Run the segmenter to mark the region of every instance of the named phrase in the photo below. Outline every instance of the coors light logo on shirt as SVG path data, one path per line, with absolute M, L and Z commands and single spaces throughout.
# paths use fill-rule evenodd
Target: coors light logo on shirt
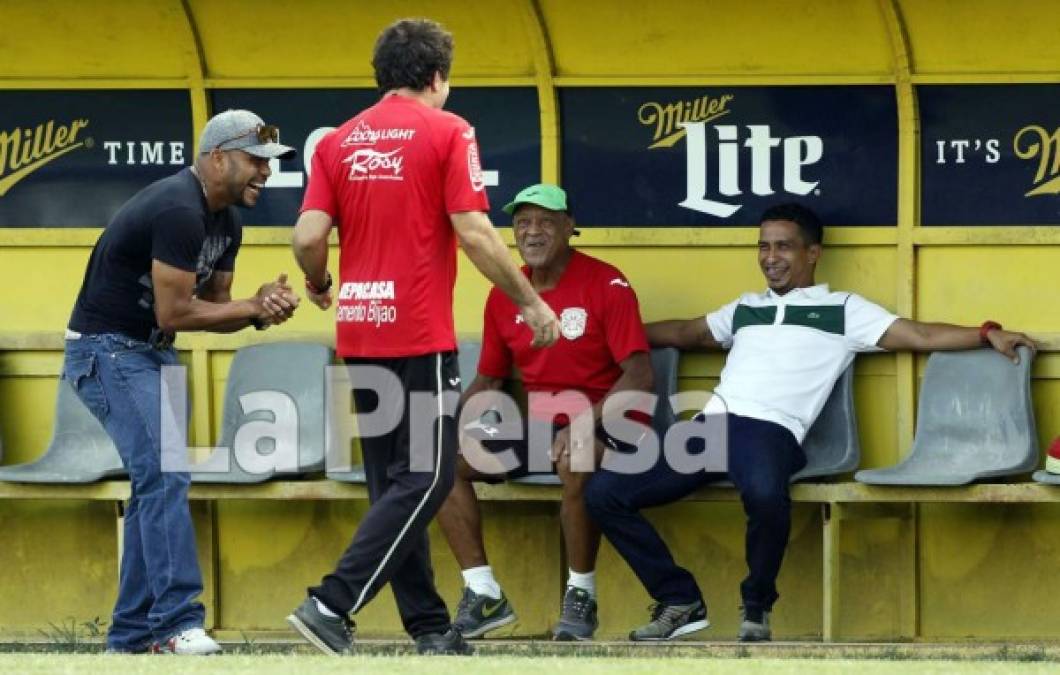
M 399 140 L 404 141 L 411 140 L 417 132 L 413 129 L 404 129 L 392 128 L 375 130 L 362 120 L 342 143 L 341 147 L 357 147 L 343 162 L 350 165 L 348 180 L 352 181 L 371 180 L 404 180 L 402 172 L 404 166 L 403 145 L 387 152 L 380 152 L 373 147 L 378 141 Z

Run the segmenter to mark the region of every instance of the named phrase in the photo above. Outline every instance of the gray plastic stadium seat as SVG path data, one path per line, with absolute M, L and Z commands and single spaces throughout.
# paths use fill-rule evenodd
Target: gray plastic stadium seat
M 333 363 L 333 352 L 328 346 L 312 343 L 279 342 L 248 346 L 237 350 L 230 369 L 225 394 L 220 445 L 231 450 L 231 469 L 225 473 L 207 473 L 192 467 L 192 481 L 199 483 L 260 483 L 279 476 L 295 476 L 322 471 L 324 467 L 326 432 L 325 368 Z M 250 472 L 238 463 L 233 444 L 237 431 L 245 422 L 257 421 L 274 422 L 272 412 L 252 409 L 245 414 L 239 397 L 252 393 L 269 391 L 282 392 L 293 400 L 298 415 L 297 466 L 282 471 Z M 258 442 L 261 452 L 274 451 L 274 442 Z
M 77 484 L 92 483 L 108 478 L 122 478 L 127 476 L 116 448 L 103 427 L 82 402 L 69 382 L 64 380 L 59 382 L 55 411 L 55 419 L 52 438 L 43 456 L 34 462 L 0 468 L 0 480 L 11 482 L 30 483 L 56 483 Z
M 669 402 L 669 397 L 677 392 L 678 382 L 678 368 L 680 353 L 676 348 L 657 348 L 651 350 L 650 354 L 654 380 L 654 392 L 658 398 L 657 405 L 652 421 L 652 425 L 660 439 L 664 438 L 667 430 L 676 422 L 676 417 Z M 560 485 L 561 481 L 556 474 L 534 474 L 518 478 L 511 482 L 530 485 Z
M 860 460 L 860 446 L 853 394 L 854 366 L 853 361 L 836 382 L 821 412 L 811 427 L 803 443 L 803 450 L 807 460 L 807 466 L 792 477 L 792 482 L 837 475 L 856 470 Z
M 348 471 L 330 470 L 326 472 L 326 479 L 333 480 L 339 482 L 355 484 L 366 484 L 366 474 L 363 465 L 357 465 L 351 467 Z
M 967 484 L 979 479 L 1016 475 L 1032 471 L 1040 459 L 1030 389 L 1031 353 L 1025 348 L 1020 348 L 1020 365 L 1015 365 L 992 349 L 933 353 L 929 359 L 920 392 L 915 440 L 909 455 L 895 467 L 858 471 L 855 480 L 869 484 L 941 486 Z
M 463 340 L 458 342 L 458 366 L 462 387 L 465 391 L 470 386 L 477 373 L 477 367 L 481 352 L 481 342 L 474 340 Z

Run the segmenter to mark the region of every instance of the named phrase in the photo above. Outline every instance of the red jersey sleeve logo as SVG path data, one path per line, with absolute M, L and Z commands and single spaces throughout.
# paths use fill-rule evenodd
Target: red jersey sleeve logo
M 469 141 L 467 148 L 467 159 L 469 179 L 472 189 L 477 192 L 481 192 L 485 187 L 485 177 L 482 170 L 477 143 L 473 140 L 474 136 L 474 129 L 471 128 L 461 136 Z

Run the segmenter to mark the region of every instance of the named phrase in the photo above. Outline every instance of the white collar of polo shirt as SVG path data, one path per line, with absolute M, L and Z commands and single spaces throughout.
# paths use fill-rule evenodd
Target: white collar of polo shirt
M 779 295 L 771 289 L 767 289 L 763 296 L 766 299 L 777 301 L 781 301 L 795 298 L 801 296 L 811 299 L 823 298 L 831 292 L 828 283 L 823 283 L 812 286 L 796 288 L 783 295 Z

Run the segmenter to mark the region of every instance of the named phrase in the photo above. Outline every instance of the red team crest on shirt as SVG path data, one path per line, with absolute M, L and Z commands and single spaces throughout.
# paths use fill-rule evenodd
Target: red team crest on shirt
M 560 317 L 562 335 L 569 340 L 574 340 L 582 336 L 585 332 L 587 320 L 587 312 L 584 308 L 576 307 L 571 307 L 563 310 Z

